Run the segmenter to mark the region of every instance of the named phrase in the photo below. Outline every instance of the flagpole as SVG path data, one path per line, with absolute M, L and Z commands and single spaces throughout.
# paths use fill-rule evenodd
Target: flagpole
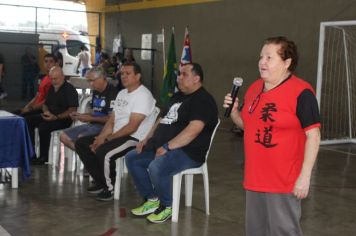
M 182 53 L 180 61 L 180 66 L 182 66 L 184 64 L 192 62 L 191 46 L 190 43 L 189 31 L 188 26 L 186 26 L 184 35 L 183 46 Z
M 165 64 L 162 88 L 160 92 L 160 99 L 162 103 L 163 107 L 167 105 L 174 92 L 176 86 L 177 76 L 177 62 L 176 57 L 175 42 L 174 31 L 174 27 L 172 27 L 172 30 L 170 38 L 166 60 L 167 60 Z
M 162 52 L 163 56 L 162 54 L 163 58 L 163 68 L 165 68 L 166 64 L 166 60 L 165 45 L 165 31 L 163 26 L 162 28 Z
M 171 31 L 174 36 L 175 34 L 175 26 L 174 25 L 171 27 Z
M 187 24 L 186 29 L 186 33 L 188 34 L 189 40 L 189 44 L 190 58 L 190 62 L 193 62 L 192 57 L 192 53 L 190 41 L 189 28 Z

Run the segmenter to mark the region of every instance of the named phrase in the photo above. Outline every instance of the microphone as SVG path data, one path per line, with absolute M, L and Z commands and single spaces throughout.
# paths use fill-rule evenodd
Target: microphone
M 236 98 L 240 87 L 242 86 L 243 80 L 243 79 L 239 77 L 235 77 L 233 80 L 233 84 L 231 92 L 232 102 L 228 108 L 226 108 L 224 116 L 227 117 L 229 117 L 231 113 Z

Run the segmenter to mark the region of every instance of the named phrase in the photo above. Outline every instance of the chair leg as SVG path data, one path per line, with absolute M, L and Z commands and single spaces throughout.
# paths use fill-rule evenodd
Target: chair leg
M 122 166 L 123 170 L 122 175 L 125 174 L 129 173 L 128 172 L 128 170 L 125 162 L 124 160 Z
M 182 176 L 181 174 L 177 174 L 173 176 L 173 192 L 172 213 L 172 222 L 178 222 L 180 200 L 181 182 Z
M 120 163 L 120 171 L 121 177 L 123 177 L 125 173 L 126 175 L 128 172 L 125 161 L 125 157 L 124 156 L 119 159 Z
M 5 181 L 6 168 L 0 168 L 0 181 Z
M 65 156 L 67 159 L 67 170 L 71 172 L 75 171 L 76 167 L 76 160 L 75 156 L 74 151 L 67 147 L 65 147 Z
M 120 158 L 116 160 L 116 175 L 115 179 L 114 194 L 114 198 L 115 200 L 119 200 L 120 196 L 121 179 L 122 175 L 122 168 L 123 170 L 122 163 L 122 158 Z
M 76 171 L 77 175 L 85 174 L 84 173 L 84 166 L 82 162 L 79 157 L 75 151 L 73 151 L 73 157 L 76 161 Z
M 209 181 L 207 167 L 205 167 L 203 173 L 204 189 L 205 195 L 204 193 L 205 197 L 205 202 L 206 214 L 209 215 L 210 215 L 210 211 L 209 196 Z
M 12 168 L 12 175 L 11 179 L 12 183 L 12 188 L 18 188 L 18 168 Z
M 61 143 L 59 139 L 59 133 L 55 131 L 54 130 L 53 137 L 53 146 L 54 144 L 53 152 L 52 167 L 55 168 L 58 164 L 61 152 Z
M 35 128 L 35 152 L 37 159 L 40 155 L 40 146 L 39 133 L 38 128 Z
M 192 205 L 192 201 L 193 185 L 193 181 L 194 175 L 192 174 L 186 174 L 185 177 L 185 204 L 187 207 L 191 207 Z
M 54 148 L 55 150 L 54 139 L 54 133 L 51 133 L 50 144 L 49 151 L 48 160 L 48 164 L 52 164 L 53 162 Z

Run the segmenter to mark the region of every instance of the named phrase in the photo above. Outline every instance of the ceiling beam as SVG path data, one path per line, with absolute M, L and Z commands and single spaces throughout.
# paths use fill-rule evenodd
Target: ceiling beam
M 130 11 L 148 9 L 154 8 L 169 7 L 183 5 L 188 5 L 202 3 L 207 3 L 220 1 L 222 0 L 144 0 L 140 2 L 131 3 L 127 3 L 111 5 L 106 5 L 105 8 L 105 12 L 115 12 Z

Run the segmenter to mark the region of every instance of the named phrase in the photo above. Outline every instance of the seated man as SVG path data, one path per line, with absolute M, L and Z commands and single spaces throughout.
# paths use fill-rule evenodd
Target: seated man
M 56 57 L 52 54 L 46 54 L 44 57 L 44 66 L 46 70 L 46 74 L 42 79 L 39 85 L 38 91 L 33 99 L 29 102 L 20 110 L 13 111 L 12 113 L 23 116 L 24 117 L 29 115 L 38 114 L 42 113 L 42 106 L 44 103 L 48 92 L 51 85 L 51 81 L 48 74 L 51 68 L 56 65 L 56 61 L 57 61 Z
M 34 143 L 34 129 L 38 126 L 40 142 L 40 157 L 33 161 L 33 164 L 44 165 L 48 160 L 48 156 L 51 134 L 52 131 L 66 128 L 70 126 L 72 122 L 70 115 L 73 112 L 77 110 L 78 104 L 78 94 L 76 90 L 72 85 L 65 81 L 65 77 L 61 68 L 56 66 L 50 70 L 49 75 L 51 82 L 51 86 L 48 92 L 45 102 L 42 107 L 43 113 L 31 115 L 25 117 L 33 145 Z
M 157 223 L 163 222 L 170 218 L 172 214 L 172 176 L 186 169 L 199 167 L 205 162 L 205 158 L 213 131 L 218 121 L 218 111 L 215 100 L 202 86 L 203 78 L 203 72 L 199 64 L 193 63 L 184 64 L 180 69 L 180 74 L 177 81 L 180 92 L 176 93 L 171 99 L 168 110 L 163 117 L 157 121 L 155 127 L 144 140 L 137 145 L 136 149 L 129 152 L 125 157 L 126 164 L 129 171 L 140 194 L 144 199 L 145 203 L 139 207 L 131 210 L 134 215 L 140 216 L 150 214 L 147 218 L 150 222 Z
M 154 114 L 155 106 L 155 100 L 149 90 L 141 84 L 141 70 L 137 63 L 126 63 L 121 70 L 122 81 L 125 88 L 118 93 L 112 112 L 101 133 L 97 136 L 93 135 L 80 138 L 75 142 L 75 149 L 87 170 L 95 181 L 95 185 L 87 189 L 89 193 L 98 193 L 97 200 L 107 201 L 113 199 L 113 192 L 115 177 L 115 160 L 120 157 L 124 156 L 127 152 L 135 147 L 138 141 L 143 139 L 147 134 L 151 127 L 150 120 L 150 116 Z
M 111 101 L 115 100 L 117 93 L 116 88 L 111 84 L 109 84 L 106 78 L 106 74 L 103 69 L 99 68 L 91 68 L 86 74 L 87 81 L 89 82 L 93 90 L 92 100 L 91 105 L 91 113 L 87 113 L 81 114 L 77 112 L 74 112 L 70 114 L 73 120 L 78 120 L 82 122 L 87 122 L 89 123 L 69 128 L 65 130 L 61 133 L 60 138 L 61 142 L 73 150 L 75 149 L 75 144 L 76 140 L 80 137 L 91 135 L 95 135 L 99 134 L 108 118 L 110 113 L 112 109 L 110 107 Z

